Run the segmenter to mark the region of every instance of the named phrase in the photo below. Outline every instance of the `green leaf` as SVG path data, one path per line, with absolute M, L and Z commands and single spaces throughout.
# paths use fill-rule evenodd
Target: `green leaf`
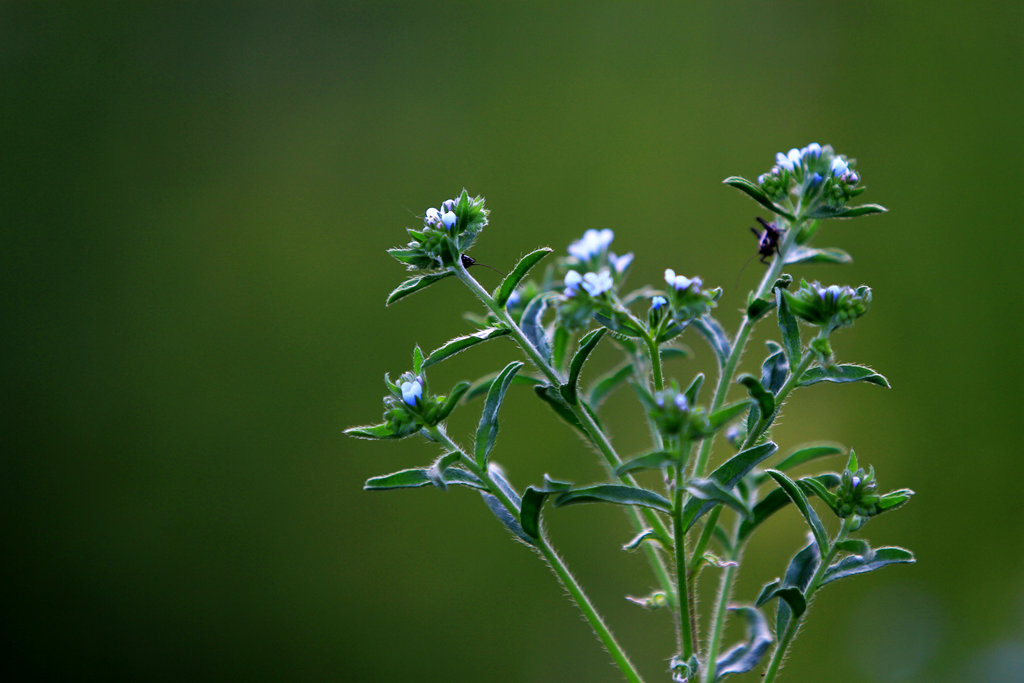
M 623 550 L 631 552 L 636 550 L 645 542 L 656 543 L 662 547 L 667 549 L 671 545 L 670 541 L 654 530 L 649 528 L 643 530 L 627 543 L 623 545 Z
M 445 490 L 447 486 L 444 477 L 445 471 L 461 459 L 461 453 L 457 451 L 451 451 L 437 458 L 433 464 L 427 470 L 427 474 L 433 484 L 440 489 Z
M 402 283 L 394 290 L 389 295 L 386 301 L 386 305 L 388 306 L 445 278 L 454 275 L 452 271 L 448 270 L 440 273 L 434 273 L 411 278 Z
M 784 263 L 788 265 L 803 263 L 808 264 L 820 263 L 843 264 L 852 263 L 853 259 L 848 253 L 838 248 L 814 248 L 802 246 L 794 246 L 788 253 Z
M 445 402 L 437 415 L 437 421 L 439 422 L 447 418 L 454 409 L 463 395 L 466 394 L 470 387 L 469 381 L 459 381 L 450 391 Z
M 398 439 L 408 435 L 404 434 L 395 433 L 390 425 L 386 424 L 353 427 L 343 430 L 346 435 L 358 438 L 371 439 Z
M 588 403 L 596 409 L 611 392 L 625 382 L 632 374 L 634 369 L 632 364 L 627 362 L 623 365 L 601 376 L 594 384 L 590 391 Z
M 500 327 L 489 327 L 470 334 L 454 338 L 450 340 L 440 347 L 431 352 L 427 358 L 422 362 L 422 367 L 428 367 L 453 356 L 471 347 L 488 340 L 508 335 L 510 330 L 502 326 Z M 420 373 L 414 369 L 415 375 Z
M 568 381 L 564 386 L 562 390 L 563 397 L 572 404 L 577 401 L 578 382 L 584 363 L 605 334 L 606 329 L 597 329 L 584 336 L 580 341 L 579 348 L 571 360 Z
M 616 468 L 615 472 L 616 476 L 620 476 L 637 471 L 662 469 L 663 467 L 676 462 L 677 456 L 669 451 L 659 450 L 630 459 L 624 462 Z
M 766 209 L 794 221 L 794 215 L 775 203 L 763 192 L 759 186 L 742 177 L 733 176 L 725 179 L 723 183 L 735 188 L 745 193 Z
M 715 679 L 716 683 L 729 675 L 745 673 L 750 671 L 756 667 L 768 650 L 773 640 L 767 621 L 761 611 L 752 606 L 730 605 L 729 610 L 741 612 L 746 620 L 746 640 L 734 646 L 725 652 L 715 661 Z
M 596 313 L 592 316 L 597 322 L 616 333 L 637 338 L 643 338 L 646 334 L 644 330 L 628 317 L 623 315 L 616 315 L 610 318 L 602 314 Z
M 824 527 L 817 514 L 810 505 L 802 489 L 785 474 L 776 470 L 767 470 L 767 472 L 776 482 L 796 506 L 812 531 L 820 553 L 828 550 L 829 544 L 829 539 Z
M 552 342 L 552 364 L 555 368 L 562 369 L 565 367 L 565 358 L 568 351 L 568 346 L 571 335 L 569 331 L 560 324 L 554 327 Z
M 553 292 L 548 292 L 535 297 L 527 304 L 520 321 L 520 326 L 525 336 L 543 358 L 550 362 L 552 358 L 550 346 L 541 320 L 549 300 L 557 294 Z
M 775 411 L 775 399 L 774 395 L 765 389 L 757 378 L 747 373 L 743 373 L 737 379 L 737 383 L 741 384 L 746 387 L 750 395 L 756 402 L 762 416 L 769 418 Z
M 849 538 L 835 543 L 835 548 L 844 551 L 849 552 L 853 554 L 866 556 L 874 553 L 867 541 L 861 539 Z
M 722 326 L 717 320 L 709 315 L 705 315 L 694 320 L 693 323 L 697 329 L 708 342 L 715 353 L 720 368 L 724 368 L 731 351 L 731 343 Z
M 796 450 L 782 460 L 776 465 L 776 469 L 783 472 L 815 459 L 836 455 L 841 455 L 847 451 L 842 445 L 831 443 L 819 443 L 804 446 Z
M 527 254 L 521 258 L 517 265 L 504 279 L 496 290 L 493 296 L 498 306 L 505 306 L 509 298 L 516 288 L 532 267 L 553 251 L 550 247 L 543 247 Z
M 384 490 L 404 488 L 416 488 L 428 485 L 434 485 L 444 489 L 434 481 L 429 470 L 425 468 L 413 468 L 368 479 L 363 486 L 364 490 Z M 457 484 L 479 489 L 486 488 L 484 484 L 472 473 L 457 467 L 449 467 L 443 472 L 444 485 Z
M 788 378 L 790 366 L 785 353 L 776 343 L 768 341 L 769 354 L 762 366 L 761 384 L 772 394 L 776 396 Z
M 737 454 L 724 463 L 711 473 L 709 477 L 724 488 L 731 489 L 754 467 L 777 450 L 777 445 L 770 441 L 752 447 Z M 691 498 L 684 506 L 682 517 L 683 528 L 688 531 L 699 517 L 714 507 L 713 503 Z
M 491 373 L 472 384 L 465 397 L 467 401 L 471 400 L 487 393 L 490 387 L 498 373 Z M 513 378 L 512 385 L 527 385 L 534 386 L 544 384 L 546 380 L 526 375 L 518 374 Z
M 877 511 L 876 514 L 895 509 L 906 503 L 916 492 L 907 488 L 889 492 L 881 496 L 875 505 Z
M 715 504 L 725 504 L 739 512 L 745 517 L 750 515 L 750 508 L 732 489 L 728 489 L 712 479 L 706 479 L 694 478 L 686 485 L 686 489 L 694 498 Z
M 709 415 L 708 420 L 711 427 L 712 431 L 717 431 L 727 425 L 744 412 L 750 405 L 750 400 L 742 400 L 725 407 Z
M 684 359 L 690 357 L 690 354 L 689 350 L 683 348 L 663 347 L 659 351 L 659 355 L 663 362 L 671 359 L 680 358 Z
M 783 289 L 776 290 L 778 322 L 782 338 L 782 344 L 791 368 L 797 367 L 801 360 L 801 353 L 802 343 L 798 324 L 790 309 L 787 298 L 783 294 Z
M 838 497 L 829 491 L 827 486 L 819 480 L 812 478 L 797 480 L 797 483 L 805 495 L 817 495 L 837 516 L 841 517 Z
M 803 218 L 853 218 L 866 215 L 888 212 L 886 208 L 877 204 L 866 204 L 854 207 L 844 207 L 838 209 L 821 205 Z
M 504 368 L 490 386 L 476 434 L 475 449 L 476 462 L 481 466 L 486 466 L 489 454 L 496 439 L 498 428 L 498 420 L 497 415 L 506 392 L 516 372 L 523 366 L 523 362 L 513 361 Z
M 867 367 L 849 364 L 835 365 L 829 368 L 815 367 L 809 369 L 800 377 L 799 386 L 808 386 L 820 382 L 846 383 L 850 382 L 863 381 L 887 388 L 892 387 L 886 378 Z
M 751 516 L 741 523 L 738 536 L 741 541 L 749 537 L 752 532 L 764 521 L 776 512 L 790 503 L 790 499 L 782 489 L 777 488 L 768 493 L 761 501 L 754 505 Z M 840 483 L 840 477 L 832 472 L 812 477 L 807 477 L 801 480 L 816 479 L 829 489 L 834 488 Z
M 527 535 L 534 538 L 540 538 L 540 515 L 543 504 L 548 495 L 566 490 L 572 486 L 568 483 L 551 480 L 546 474 L 543 487 L 527 487 L 521 500 L 520 509 L 520 520 L 522 528 Z
M 604 484 L 565 491 L 557 495 L 554 500 L 555 507 L 584 503 L 599 502 L 607 502 L 624 505 L 632 505 L 652 508 L 667 513 L 671 513 L 671 503 L 661 495 L 643 488 L 624 485 Z
M 487 506 L 491 511 L 505 527 L 517 537 L 529 545 L 534 546 L 534 539 L 527 535 L 516 516 L 513 515 L 502 503 L 498 498 L 487 492 L 481 491 L 481 496 Z
M 912 563 L 916 561 L 914 555 L 909 551 L 900 547 L 883 547 L 875 550 L 873 555 L 851 555 L 830 566 L 826 572 L 821 584 L 823 586 L 834 581 L 851 576 L 872 571 L 891 564 Z
M 412 373 L 418 375 L 422 372 L 424 358 L 423 353 L 419 345 L 415 345 L 413 352 L 413 366 Z
M 689 406 L 697 406 L 699 393 L 705 381 L 705 374 L 698 372 L 684 393 Z
M 537 395 L 549 405 L 563 420 L 586 436 L 586 430 L 569 405 L 561 395 L 559 391 L 550 385 L 535 385 L 534 389 Z

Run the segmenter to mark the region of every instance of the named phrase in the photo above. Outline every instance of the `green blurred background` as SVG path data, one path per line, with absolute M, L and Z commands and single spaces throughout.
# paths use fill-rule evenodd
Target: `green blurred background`
M 719 183 L 727 174 L 754 177 L 771 166 L 775 152 L 818 140 L 858 159 L 870 200 L 889 206 L 887 216 L 827 224 L 816 243 L 845 247 L 857 261 L 844 269 L 806 268 L 796 274 L 874 287 L 875 308 L 835 344 L 842 360 L 868 362 L 893 380 L 890 393 L 867 385 L 825 386 L 795 396 L 776 435 L 784 443 L 829 437 L 854 445 L 890 488 L 909 486 L 919 493 L 907 510 L 872 523 L 871 540 L 911 546 L 920 562 L 837 584 L 821 596 L 792 655 L 786 681 L 1024 681 L 1024 559 L 1020 491 L 1024 470 L 1018 444 L 1022 340 L 1020 194 L 1023 152 L 1024 7 L 1019 3 L 873 2 L 311 4 L 3 3 L 0 7 L 3 335 L 6 432 L 3 479 L 3 668 L 9 680 L 88 680 L 615 681 L 619 676 L 543 565 L 505 533 L 466 490 L 361 493 L 364 478 L 429 461 L 435 451 L 421 441 L 386 444 L 346 440 L 342 428 L 379 419 L 382 374 L 406 370 L 413 342 L 430 349 L 467 328 L 459 315 L 475 302 L 452 280 L 385 310 L 383 299 L 404 273 L 383 251 L 404 241 L 404 228 L 463 186 L 487 196 L 492 218 L 473 255 L 501 269 L 540 244 L 562 249 L 589 227 L 613 227 L 617 250 L 637 253 L 631 283 L 656 282 L 666 266 L 727 288 L 720 317 L 735 330 L 740 293 L 757 281 L 752 202 Z M 548 515 L 553 536 L 649 679 L 661 681 L 674 641 L 668 615 L 645 613 L 621 598 L 652 587 L 643 559 L 617 550 L 630 534 L 620 511 L 584 505 Z M 511 396 L 496 453 L 519 487 L 551 475 L 585 482 L 601 477 L 596 458 L 524 391 Z M 803 539 L 796 515 L 779 515 L 752 550 L 736 598 L 750 600 Z M 437 387 L 494 370 L 516 355 L 500 340 L 460 356 L 431 375 Z M 639 412 L 625 394 L 610 406 L 609 420 L 622 452 L 644 448 Z M 710 360 L 699 354 L 668 369 L 683 382 Z M 454 416 L 453 435 L 471 435 L 476 406 Z

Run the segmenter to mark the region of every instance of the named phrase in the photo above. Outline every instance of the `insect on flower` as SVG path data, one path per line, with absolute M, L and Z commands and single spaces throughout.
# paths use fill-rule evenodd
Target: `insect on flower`
M 758 239 L 758 253 L 761 262 L 767 265 L 766 259 L 776 254 L 780 245 L 780 241 L 783 231 L 773 223 L 770 223 L 760 217 L 755 218 L 764 228 L 764 232 L 759 232 L 756 228 L 750 226 L 750 229 Z

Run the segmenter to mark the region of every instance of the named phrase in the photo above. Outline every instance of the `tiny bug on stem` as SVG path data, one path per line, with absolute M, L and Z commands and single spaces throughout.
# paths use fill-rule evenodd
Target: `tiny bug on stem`
M 780 245 L 780 239 L 783 233 L 774 223 L 770 223 L 760 217 L 755 218 L 764 228 L 764 232 L 759 232 L 755 227 L 750 227 L 750 229 L 758 239 L 758 253 L 761 262 L 767 265 L 766 259 L 778 253 L 778 249 Z

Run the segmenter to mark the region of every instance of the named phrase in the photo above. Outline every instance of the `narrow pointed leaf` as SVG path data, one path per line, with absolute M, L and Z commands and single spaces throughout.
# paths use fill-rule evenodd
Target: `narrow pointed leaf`
M 769 355 L 762 365 L 761 384 L 772 394 L 776 396 L 788 378 L 790 366 L 786 355 L 783 349 L 773 342 L 767 342 L 769 349 Z
M 605 334 L 606 329 L 598 329 L 589 333 L 580 340 L 579 348 L 571 360 L 568 381 L 563 392 L 563 396 L 572 403 L 576 403 L 579 377 L 586 360 Z
M 442 490 L 446 490 L 446 483 L 444 479 L 444 475 L 445 471 L 459 460 L 461 455 L 458 451 L 454 451 L 441 455 L 427 470 L 427 474 L 433 484 Z
M 505 306 L 510 296 L 532 267 L 554 250 L 544 246 L 524 256 L 515 267 L 504 279 L 494 293 L 495 302 L 500 306 Z
M 727 676 L 749 672 L 756 667 L 767 652 L 773 640 L 768 623 L 762 612 L 752 606 L 729 606 L 730 610 L 741 612 L 745 617 L 747 624 L 746 641 L 738 644 L 722 654 L 715 662 L 715 682 L 719 681 Z
M 615 471 L 616 476 L 622 476 L 628 473 L 645 470 L 651 470 L 660 469 L 676 462 L 676 456 L 670 452 L 661 450 L 649 453 L 627 460 L 617 467 Z
M 744 373 L 737 378 L 737 383 L 741 384 L 746 387 L 750 395 L 757 403 L 762 416 L 767 417 L 771 416 L 775 411 L 775 398 L 773 394 L 765 389 L 757 378 L 750 374 Z
M 802 343 L 798 324 L 795 317 L 792 313 L 782 289 L 776 290 L 778 323 L 782 338 L 782 344 L 791 368 L 796 368 L 800 364 Z
M 463 395 L 467 393 L 470 388 L 470 383 L 467 381 L 459 381 L 452 389 L 449 393 L 442 407 L 437 416 L 438 421 L 446 419 L 454 409 Z
M 394 290 L 389 295 L 386 301 L 386 305 L 389 306 L 394 303 L 435 283 L 440 280 L 453 275 L 452 271 L 446 271 L 439 273 L 435 273 L 411 278 L 402 283 Z
M 644 529 L 628 542 L 622 546 L 623 550 L 632 552 L 640 548 L 641 544 L 645 542 L 656 543 L 664 548 L 669 547 L 670 542 L 653 529 Z
M 723 487 L 729 489 L 735 486 L 750 470 L 777 450 L 777 445 L 772 442 L 765 442 L 740 452 L 724 463 L 710 474 L 709 478 L 713 480 Z M 684 506 L 682 517 L 683 528 L 689 530 L 697 519 L 713 507 L 713 503 L 691 498 Z
M 470 334 L 454 338 L 450 340 L 440 347 L 431 352 L 423 362 L 423 367 L 428 367 L 440 362 L 482 342 L 509 334 L 509 330 L 504 327 L 489 327 Z
M 800 377 L 799 386 L 808 386 L 820 382 L 846 383 L 851 382 L 863 381 L 887 388 L 891 388 L 889 381 L 882 375 L 865 366 L 847 364 L 845 365 L 836 365 L 829 368 L 815 367 L 809 369 Z
M 492 383 L 487 396 L 476 435 L 475 448 L 475 456 L 478 464 L 485 467 L 490 452 L 494 444 L 498 430 L 498 412 L 500 408 L 505 394 L 516 372 L 523 366 L 523 362 L 513 361 L 504 368 Z
M 586 431 L 581 423 L 569 405 L 561 395 L 560 391 L 549 385 L 534 385 L 535 393 L 551 407 L 560 418 L 586 436 Z
M 402 438 L 408 435 L 395 433 L 390 425 L 384 424 L 379 425 L 352 427 L 343 431 L 346 435 L 358 438 L 371 439 L 395 439 Z
M 555 368 L 562 369 L 565 367 L 565 360 L 571 335 L 564 326 L 556 326 L 553 331 L 552 346 L 552 364 Z
M 731 343 L 722 326 L 717 320 L 709 315 L 705 315 L 700 318 L 694 319 L 693 324 L 711 346 L 716 356 L 720 368 L 724 367 L 731 352 Z
M 806 597 L 805 593 L 820 563 L 821 558 L 816 541 L 812 541 L 795 555 L 790 561 L 783 579 L 775 594 L 783 600 L 779 605 L 776 614 L 776 633 L 783 633 L 792 617 L 799 618 L 806 609 Z
M 819 552 L 825 551 L 829 546 L 829 540 L 824 527 L 817 514 L 810 505 L 802 489 L 785 474 L 776 470 L 768 470 L 767 472 L 776 482 L 796 506 L 807 523 L 818 545 Z
M 543 503 L 548 494 L 533 487 L 527 487 L 522 497 L 520 513 L 520 520 L 521 526 L 526 535 L 532 538 L 539 538 L 540 534 L 540 516 Z
M 820 263 L 843 264 L 847 264 L 853 261 L 852 257 L 846 252 L 838 248 L 814 248 L 803 246 L 794 246 L 789 252 L 785 261 L 786 265 L 805 263 L 806 264 Z
M 605 484 L 565 491 L 557 495 L 554 500 L 555 507 L 584 503 L 601 502 L 648 507 L 667 513 L 671 512 L 671 503 L 659 494 L 639 487 L 621 485 Z
M 794 216 L 788 211 L 775 203 L 763 192 L 759 186 L 742 177 L 733 176 L 725 179 L 723 183 L 742 191 L 762 206 L 772 212 L 793 220 Z
M 750 515 L 750 509 L 742 499 L 732 490 L 726 488 L 714 480 L 696 478 L 690 480 L 685 489 L 695 498 L 715 504 L 725 504 L 739 512 L 745 517 Z
M 776 465 L 775 469 L 782 471 L 786 471 L 793 468 L 815 459 L 836 455 L 841 455 L 847 451 L 842 445 L 831 443 L 822 443 L 802 447 L 787 456 Z
M 872 571 L 893 564 L 912 563 L 916 561 L 912 552 L 900 547 L 882 547 L 875 550 L 872 556 L 851 555 L 828 567 L 821 586 L 843 578 Z
M 478 380 L 471 385 L 464 398 L 468 401 L 486 394 L 498 373 L 493 373 Z M 535 386 L 540 384 L 544 384 L 545 380 L 527 375 L 517 374 L 512 381 L 512 385 L 524 385 Z
M 805 218 L 853 218 L 866 215 L 888 212 L 886 208 L 877 204 L 866 204 L 854 207 L 845 207 L 837 209 L 825 206 L 821 206 L 812 212 L 805 216 Z
M 687 388 L 684 393 L 688 403 L 691 406 L 697 406 L 699 393 L 705 381 L 705 377 L 704 373 L 698 373 Z
M 716 431 L 727 425 L 742 414 L 746 410 L 750 407 L 750 400 L 742 400 L 725 407 L 709 415 L 708 420 L 713 431 Z
M 556 295 L 552 291 L 535 297 L 528 303 L 520 321 L 520 326 L 524 334 L 541 356 L 550 362 L 552 358 L 550 346 L 542 321 L 543 314 L 546 309 L 549 299 Z
M 425 468 L 414 468 L 368 479 L 364 485 L 364 490 L 386 490 L 404 488 L 416 488 L 429 485 L 434 485 L 444 489 L 434 481 L 429 470 Z M 472 473 L 457 467 L 448 467 L 444 472 L 444 485 L 456 484 L 484 490 L 485 485 Z
M 787 494 L 781 489 L 777 488 L 768 493 L 761 501 L 754 505 L 751 516 L 741 523 L 738 537 L 741 541 L 746 539 L 758 526 L 776 512 L 788 505 L 791 501 Z M 840 482 L 840 477 L 832 472 L 812 477 L 807 477 L 800 480 L 812 479 L 819 480 L 827 489 L 835 488 Z
M 632 363 L 627 363 L 603 375 L 596 381 L 590 391 L 588 403 L 596 409 L 612 391 L 623 384 L 632 374 L 634 369 Z
M 626 316 L 618 315 L 611 317 L 602 314 L 596 313 L 592 316 L 597 322 L 616 333 L 632 337 L 641 338 L 645 336 L 644 330 L 632 320 Z
M 534 545 L 534 540 L 525 532 L 516 516 L 515 516 L 502 504 L 500 500 L 493 495 L 482 491 L 481 496 L 487 506 L 503 525 L 518 538 L 531 546 Z

